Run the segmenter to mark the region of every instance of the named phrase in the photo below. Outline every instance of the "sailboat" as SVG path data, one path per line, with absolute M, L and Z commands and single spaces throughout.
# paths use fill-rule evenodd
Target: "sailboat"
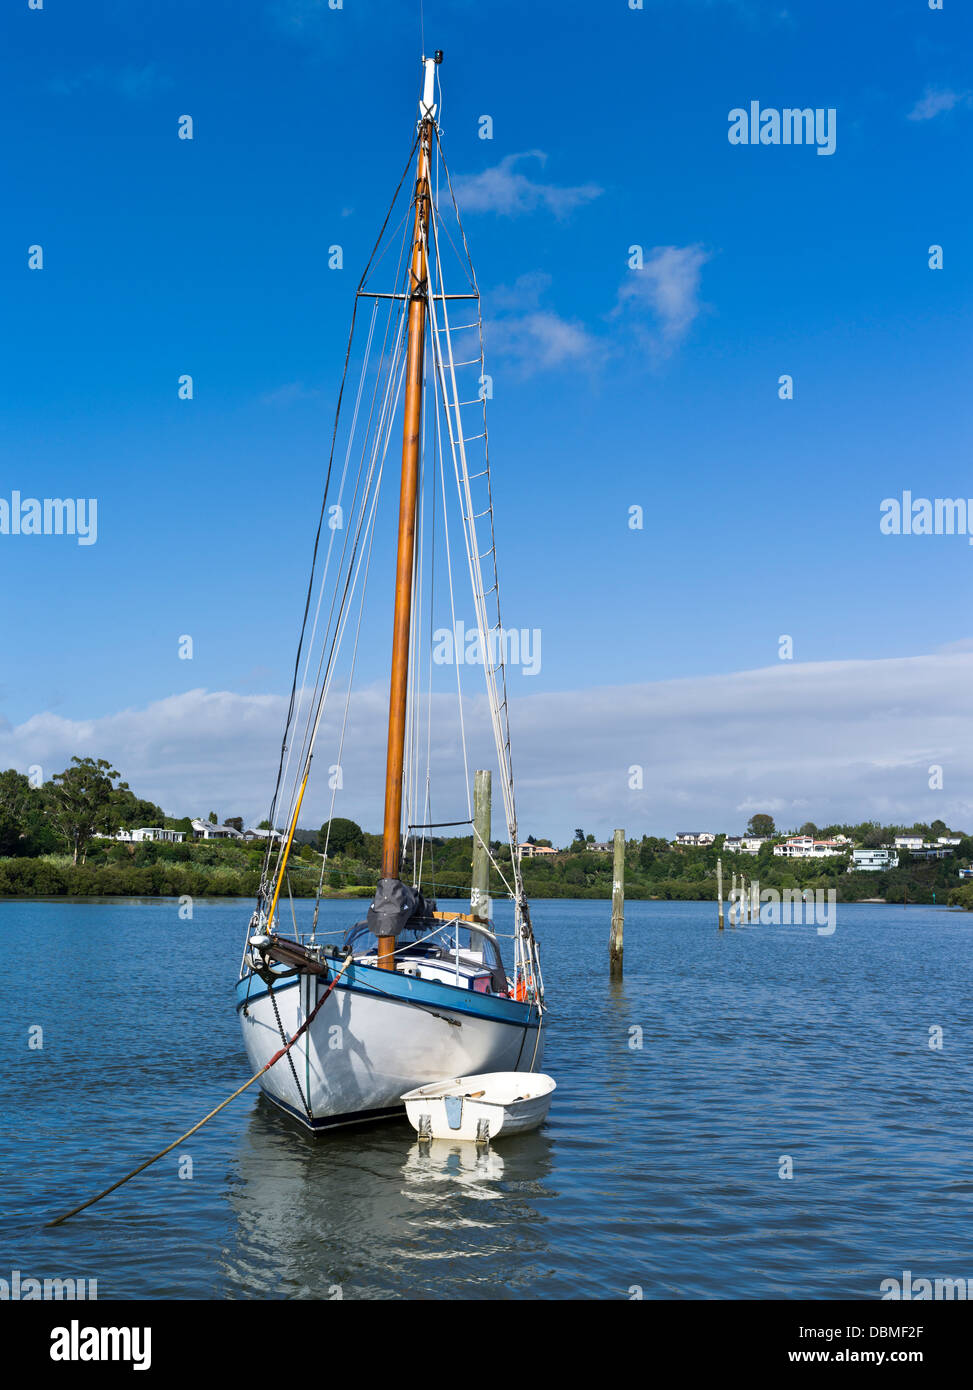
M 447 1077 L 538 1070 L 543 1056 L 544 984 L 520 868 L 486 418 L 490 381 L 484 370 L 480 295 L 440 141 L 440 51 L 424 65 L 419 115 L 406 167 L 357 290 L 274 793 L 256 907 L 248 924 L 235 999 L 252 1071 L 279 1057 L 259 1079 L 269 1099 L 314 1132 L 404 1114 L 403 1093 Z M 342 763 L 381 488 L 394 438 L 401 438 L 381 870 L 365 919 L 350 925 L 339 945 L 319 930 L 320 885 L 310 933 L 282 919 L 291 895 L 288 874 L 316 747 L 325 727 L 337 741 L 336 761 L 328 763 L 332 810 L 342 782 Z M 457 691 L 467 818 L 432 821 L 433 723 L 438 727 L 444 695 L 433 691 L 434 668 L 424 645 L 435 601 L 426 571 L 447 572 L 452 631 L 465 631 L 456 616 L 453 553 L 458 548 L 468 574 L 475 616 L 474 646 L 485 676 L 485 702 L 504 807 L 508 851 L 491 841 L 486 770 L 470 775 L 465 737 L 471 710 Z M 431 830 L 467 825 L 473 843 L 470 908 L 438 910 Z M 513 905 L 512 962 L 505 963 L 488 888 L 491 870 Z M 390 268 L 398 236 L 398 270 L 377 289 L 372 281 Z M 446 266 L 459 267 L 462 282 L 447 292 Z M 352 645 L 347 680 L 339 676 L 339 656 Z M 349 366 L 361 356 L 361 372 L 353 391 Z M 463 656 L 454 652 L 458 688 Z M 328 841 L 320 863 L 323 887 Z

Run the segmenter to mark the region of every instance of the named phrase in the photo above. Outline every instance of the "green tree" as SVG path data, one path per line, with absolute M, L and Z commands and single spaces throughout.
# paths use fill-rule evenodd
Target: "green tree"
M 208 820 L 210 824 L 214 825 L 218 825 L 218 817 L 216 812 L 211 811 L 208 816 Z
M 366 832 L 363 836 L 363 843 L 361 849 L 357 851 L 360 857 L 367 866 L 377 868 L 381 865 L 383 848 L 383 836 Z
M 79 758 L 75 756 L 71 761 L 73 765 L 52 779 L 49 792 L 50 818 L 73 851 L 73 863 L 84 862 L 88 844 L 97 830 L 113 835 L 117 812 L 118 792 L 128 789 L 126 784 L 114 785 L 120 774 L 104 759 Z
M 364 833 L 357 823 L 347 818 L 335 817 L 322 825 L 318 837 L 320 848 L 329 852 L 339 854 L 352 852 L 355 848 L 363 845 Z
M 777 833 L 773 817 L 764 813 L 756 813 L 750 817 L 746 832 L 748 836 L 763 837 L 772 837 Z
M 27 827 L 29 801 L 32 791 L 28 777 L 12 768 L 0 774 L 0 856 L 12 856 L 23 852 L 24 844 L 28 834 Z
M 98 828 L 101 833 L 112 836 L 120 828 L 128 829 L 153 826 L 162 827 L 166 819 L 161 807 L 150 801 L 136 797 L 131 791 L 127 783 L 120 783 L 114 789 L 102 823 Z

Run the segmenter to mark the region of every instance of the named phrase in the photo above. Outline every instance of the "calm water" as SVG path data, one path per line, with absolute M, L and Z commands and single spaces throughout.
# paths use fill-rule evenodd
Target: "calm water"
M 627 1298 L 637 1284 L 647 1297 L 875 1298 L 881 1279 L 902 1273 L 973 1277 L 973 1078 L 970 988 L 973 916 L 929 908 L 840 906 L 836 934 L 819 937 L 813 927 L 751 927 L 718 934 L 712 905 L 631 902 L 626 909 L 626 980 L 618 987 L 607 981 L 608 904 L 540 901 L 534 908 L 551 1005 L 545 1067 L 559 1082 L 549 1122 L 542 1132 L 498 1142 L 487 1157 L 443 1143 L 422 1154 L 405 1120 L 313 1139 L 275 1111 L 253 1088 L 172 1155 L 63 1227 L 44 1231 L 40 1222 L 97 1191 L 182 1133 L 248 1075 L 231 995 L 249 903 L 197 903 L 194 924 L 181 923 L 173 901 L 50 903 L 0 902 L 0 1016 L 5 1064 L 0 1072 L 0 1273 L 96 1277 L 101 1298 L 329 1297 L 339 1285 L 345 1297 Z M 358 917 L 361 905 L 326 904 L 332 927 Z M 44 1027 L 44 1050 L 28 1050 L 28 1028 Z M 793 1158 L 793 1180 L 777 1176 L 783 1154 Z M 943 1028 L 942 1051 L 927 1045 L 934 1025 Z M 192 1180 L 179 1178 L 180 1158 L 192 1157 Z

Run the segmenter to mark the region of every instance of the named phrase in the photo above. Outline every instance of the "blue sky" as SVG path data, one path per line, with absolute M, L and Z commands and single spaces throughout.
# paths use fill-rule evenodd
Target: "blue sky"
M 542 671 L 512 678 L 518 701 L 573 695 L 581 738 L 603 691 L 712 679 L 776 666 L 780 634 L 793 636 L 795 681 L 803 668 L 855 670 L 876 698 L 905 658 L 953 659 L 966 645 L 971 550 L 965 537 L 881 536 L 878 504 L 888 496 L 973 497 L 970 469 L 970 20 L 959 0 L 845 4 L 708 0 L 520 4 L 425 0 L 426 46 L 443 48 L 443 145 L 470 203 L 465 220 L 484 298 L 488 365 L 495 379 L 491 432 L 506 624 L 542 630 Z M 0 222 L 3 337 L 0 495 L 98 497 L 98 544 L 0 535 L 0 736 L 16 765 L 58 757 L 69 740 L 99 742 L 98 722 L 198 689 L 242 699 L 280 696 L 289 675 L 353 290 L 410 146 L 420 80 L 418 4 L 328 3 L 55 3 L 31 12 L 24 0 L 1 18 L 4 216 Z M 553 787 L 538 765 L 527 794 L 536 833 L 566 834 L 583 814 L 664 831 L 676 809 L 735 822 L 744 812 L 743 771 L 718 795 L 628 803 L 569 779 Z M 728 112 L 755 100 L 765 107 L 836 108 L 837 150 L 729 144 Z M 102 748 L 174 813 L 202 809 L 179 798 L 251 797 L 216 764 L 188 791 L 134 755 L 148 738 Z M 911 804 L 924 751 L 897 791 L 854 777 L 839 808 L 856 817 Z M 779 763 L 753 791 L 782 807 L 828 798 L 829 782 Z M 794 713 L 780 708 L 781 749 L 804 738 Z M 926 730 L 938 717 L 934 683 L 912 714 Z M 636 243 L 653 269 L 634 286 L 627 251 Z M 606 751 L 606 767 L 639 761 L 627 746 Z M 51 716 L 61 733 L 41 739 L 29 721 Z M 367 653 L 363 677 L 380 681 L 382 653 Z M 195 400 L 177 400 L 177 377 L 193 374 Z M 180 634 L 194 635 L 195 660 L 177 661 Z M 342 244 L 346 269 L 328 270 L 327 247 Z M 27 270 L 27 246 L 40 243 L 45 269 Z M 794 400 L 777 399 L 780 374 L 794 376 Z M 193 115 L 194 140 L 176 139 L 181 114 Z M 930 244 L 944 246 L 944 270 L 928 269 Z M 628 529 L 630 506 L 645 508 L 644 530 Z M 238 744 L 261 770 L 269 749 Z M 949 793 L 954 817 L 966 807 L 956 778 Z M 494 139 L 477 138 L 481 115 L 493 116 Z M 954 767 L 967 755 L 956 729 Z

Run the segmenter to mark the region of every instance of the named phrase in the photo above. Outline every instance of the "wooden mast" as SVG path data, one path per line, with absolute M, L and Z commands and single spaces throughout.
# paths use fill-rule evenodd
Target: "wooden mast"
M 401 818 L 412 599 L 422 405 L 428 271 L 425 240 L 429 222 L 430 175 L 433 129 L 434 59 L 426 59 L 424 99 L 420 107 L 420 127 L 411 264 L 403 434 L 389 710 L 383 840 L 382 879 L 399 879 L 401 866 Z M 394 971 L 395 936 L 378 936 L 377 966 Z

